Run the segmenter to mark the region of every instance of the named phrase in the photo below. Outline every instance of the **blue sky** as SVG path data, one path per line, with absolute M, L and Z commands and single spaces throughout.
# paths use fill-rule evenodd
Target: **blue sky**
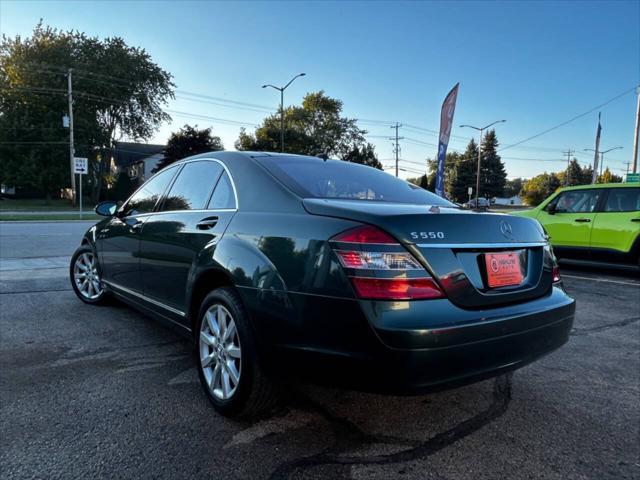
M 0 32 L 7 35 L 28 35 L 40 18 L 48 25 L 64 29 L 77 29 L 98 37 L 122 36 L 129 44 L 144 47 L 158 64 L 173 74 L 179 92 L 190 92 L 277 109 L 279 98 L 277 91 L 259 88 L 264 83 L 284 84 L 297 72 L 307 73 L 286 91 L 285 104 L 299 103 L 306 92 L 321 90 L 343 100 L 345 115 L 361 119 L 384 165 L 392 165 L 391 127 L 381 122 L 399 122 L 436 131 L 439 127 L 439 110 L 445 95 L 456 82 L 461 83 L 450 149 L 462 150 L 475 131 L 458 128 L 459 124 L 483 125 L 501 118 L 508 120 L 496 130 L 503 147 L 545 130 L 586 111 L 639 84 L 640 80 L 640 1 L 564 2 L 545 1 L 531 2 L 300 2 L 38 1 L 0 0 Z M 597 111 L 537 138 L 501 152 L 510 177 L 531 175 L 564 168 L 562 152 L 570 148 L 578 152 L 577 157 L 582 163 L 592 162 L 592 154 L 582 149 L 594 147 Z M 604 159 L 619 175 L 631 158 L 636 99 L 632 91 L 602 108 L 602 148 L 624 146 Z M 240 109 L 236 103 L 223 105 L 189 101 L 183 94 L 169 105 L 171 110 L 257 125 L 267 110 Z M 410 128 L 401 128 L 402 168 L 420 170 L 425 158 L 435 156 L 437 133 Z M 227 148 L 232 148 L 240 126 L 218 121 L 204 120 L 174 115 L 172 125 L 164 125 L 150 142 L 164 143 L 169 133 L 185 123 L 212 126 Z M 406 171 L 403 176 L 415 176 L 418 172 Z

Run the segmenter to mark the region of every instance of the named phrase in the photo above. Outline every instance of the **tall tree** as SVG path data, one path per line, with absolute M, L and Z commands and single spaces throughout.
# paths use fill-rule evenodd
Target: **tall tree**
M 342 116 L 343 104 L 340 100 L 327 96 L 324 91 L 307 94 L 304 98 L 301 106 L 290 106 L 285 108 L 284 115 L 285 152 L 310 155 L 315 155 L 322 153 L 344 159 L 357 147 L 360 153 L 363 149 L 373 151 L 373 146 L 368 147 L 364 136 L 367 132 L 357 127 L 357 120 Z M 234 147 L 241 150 L 280 151 L 280 112 L 266 118 L 253 134 L 242 129 Z
M 4 142 L 1 151 L 3 160 L 0 171 L 4 182 L 34 186 L 50 194 L 69 185 L 68 129 L 62 128 L 62 116 L 67 113 L 67 71 L 72 68 L 73 85 L 76 155 L 90 158 L 90 184 L 96 199 L 99 195 L 110 166 L 110 151 L 115 140 L 125 137 L 136 140 L 148 139 L 161 123 L 171 118 L 161 109 L 173 95 L 171 75 L 155 64 L 145 50 L 127 45 L 121 38 L 113 37 L 101 40 L 76 31 L 62 31 L 38 24 L 29 38 L 3 36 L 0 42 L 0 113 L 0 141 Z
M 468 188 L 472 187 L 475 192 L 476 185 L 478 148 L 474 139 L 471 139 L 465 151 L 459 160 L 455 165 L 455 168 L 451 177 L 451 182 L 449 190 L 452 198 L 457 202 L 462 203 L 468 201 Z
M 199 129 L 195 126 L 184 125 L 180 130 L 171 134 L 164 152 L 164 157 L 158 164 L 154 170 L 156 172 L 180 159 L 190 156 L 206 152 L 223 150 L 224 148 L 220 137 L 212 135 L 211 128 Z
M 361 146 L 355 145 L 347 153 L 342 159 L 346 161 L 366 165 L 382 170 L 383 167 L 381 163 L 378 159 L 373 144 L 367 143 Z
M 579 185 L 583 183 L 582 181 L 583 177 L 582 173 L 582 169 L 575 157 L 569 163 L 565 172 L 564 177 L 564 185 L 568 186 Z
M 486 133 L 482 141 L 481 150 L 482 150 L 481 157 L 482 155 L 480 182 L 480 195 L 486 198 L 490 198 L 498 196 L 503 196 L 507 177 L 504 165 L 497 151 L 499 145 L 494 128 Z

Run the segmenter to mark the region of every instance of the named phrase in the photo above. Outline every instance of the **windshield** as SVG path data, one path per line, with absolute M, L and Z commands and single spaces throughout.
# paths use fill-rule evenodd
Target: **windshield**
M 287 187 L 302 198 L 349 199 L 401 203 L 423 204 L 445 206 L 456 206 L 450 202 L 421 188 L 375 168 L 339 160 L 325 160 L 314 157 L 305 157 L 283 156 L 281 157 L 260 157 L 256 159 Z

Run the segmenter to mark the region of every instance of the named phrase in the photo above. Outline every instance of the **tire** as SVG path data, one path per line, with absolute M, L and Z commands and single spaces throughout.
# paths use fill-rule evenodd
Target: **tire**
M 83 245 L 76 250 L 71 258 L 70 267 L 70 280 L 74 291 L 77 297 L 85 303 L 95 305 L 107 304 L 108 295 L 101 280 L 101 272 L 94 249 L 87 245 Z
M 231 288 L 225 287 L 213 290 L 204 299 L 199 310 L 197 326 L 195 332 L 195 356 L 200 380 L 206 394 L 216 410 L 224 416 L 234 418 L 247 418 L 261 416 L 269 412 L 277 403 L 279 395 L 273 382 L 263 374 L 259 361 L 255 338 L 248 316 L 236 291 Z

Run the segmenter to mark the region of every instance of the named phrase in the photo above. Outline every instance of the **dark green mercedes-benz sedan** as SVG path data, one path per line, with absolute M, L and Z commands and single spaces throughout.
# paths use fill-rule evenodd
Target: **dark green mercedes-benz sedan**
M 195 156 L 171 165 L 152 177 L 119 207 L 113 202 L 101 202 L 95 210 L 106 218 L 88 230 L 70 264 L 71 283 L 80 300 L 96 305 L 114 296 L 173 326 L 193 340 L 199 374 L 206 393 L 218 411 L 229 416 L 256 414 L 272 405 L 283 379 L 297 378 L 355 389 L 404 394 L 427 392 L 462 385 L 517 369 L 565 344 L 572 326 L 576 303 L 564 292 L 555 259 L 544 230 L 536 220 L 463 210 L 440 197 L 376 169 L 342 161 L 294 155 L 242 152 L 216 152 Z

